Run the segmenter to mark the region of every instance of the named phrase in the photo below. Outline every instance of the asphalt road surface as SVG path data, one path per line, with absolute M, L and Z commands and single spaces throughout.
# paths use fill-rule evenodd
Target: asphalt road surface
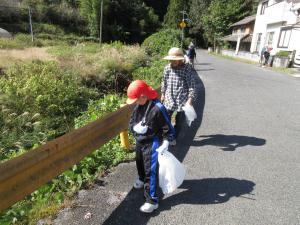
M 300 225 L 300 79 L 259 67 L 209 55 L 204 51 L 198 51 L 196 65 L 199 76 L 197 80 L 197 101 L 195 105 L 198 118 L 186 132 L 177 145 L 171 150 L 186 167 L 187 173 L 184 183 L 173 193 L 163 197 L 157 210 L 152 215 L 146 215 L 139 212 L 139 208 L 143 203 L 143 191 L 132 189 L 132 184 L 136 177 L 135 162 L 123 163 L 113 170 L 107 177 L 98 179 L 93 189 L 79 191 L 73 208 L 61 211 L 54 223 L 59 225 L 68 224 L 143 225 L 203 225 Z

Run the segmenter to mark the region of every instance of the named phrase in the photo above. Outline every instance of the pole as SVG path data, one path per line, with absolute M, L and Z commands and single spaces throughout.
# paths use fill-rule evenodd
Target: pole
M 121 132 L 120 135 L 121 147 L 122 147 L 128 151 L 130 150 L 129 137 L 128 132 L 129 131 L 125 130 Z M 121 104 L 121 108 L 122 107 L 126 106 L 126 104 Z
M 100 24 L 99 28 L 100 26 L 99 34 L 100 32 L 99 37 L 99 43 L 101 46 L 102 42 L 102 30 L 103 16 L 103 0 L 101 0 L 100 15 Z
M 28 7 L 29 18 L 30 26 L 30 30 L 32 39 L 32 43 L 34 41 L 33 30 L 32 24 L 31 13 L 31 9 L 32 8 Z
M 183 48 L 184 32 L 184 27 L 182 27 L 181 41 L 181 48 Z M 185 12 L 183 9 L 182 14 L 182 21 L 184 21 L 184 16 Z

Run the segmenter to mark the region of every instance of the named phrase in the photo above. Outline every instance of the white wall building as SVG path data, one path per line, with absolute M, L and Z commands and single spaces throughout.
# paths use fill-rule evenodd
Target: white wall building
M 253 53 L 260 52 L 264 45 L 273 48 L 271 54 L 275 54 L 281 50 L 293 52 L 292 51 L 296 50 L 296 58 L 299 57 L 299 61 L 294 62 L 300 66 L 300 0 L 260 0 L 257 11 L 255 24 L 254 28 L 253 37 L 250 50 Z

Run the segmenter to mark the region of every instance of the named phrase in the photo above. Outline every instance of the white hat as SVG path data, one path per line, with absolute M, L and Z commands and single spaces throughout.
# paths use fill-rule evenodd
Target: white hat
M 169 60 L 182 60 L 186 59 L 184 57 L 183 51 L 180 48 L 174 47 L 172 48 L 168 51 L 168 56 L 166 56 L 162 59 Z

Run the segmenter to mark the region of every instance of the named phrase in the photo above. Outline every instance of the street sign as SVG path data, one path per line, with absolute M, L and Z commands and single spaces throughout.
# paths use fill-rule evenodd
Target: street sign
M 182 29 L 186 27 L 186 24 L 183 20 L 179 25 Z

